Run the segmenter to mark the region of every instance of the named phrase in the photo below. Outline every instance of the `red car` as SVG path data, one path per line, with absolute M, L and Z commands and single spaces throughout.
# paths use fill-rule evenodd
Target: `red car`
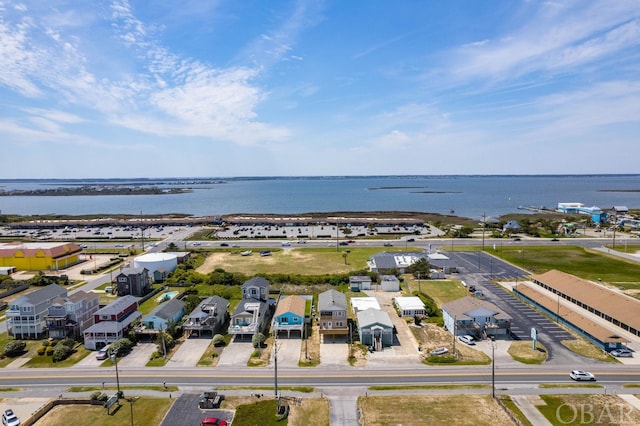
M 228 422 L 225 420 L 212 417 L 208 417 L 201 420 L 201 426 L 228 426 Z

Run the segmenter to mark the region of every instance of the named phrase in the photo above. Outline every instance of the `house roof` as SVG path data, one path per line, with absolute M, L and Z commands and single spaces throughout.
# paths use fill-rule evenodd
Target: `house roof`
M 394 275 L 380 275 L 380 281 L 399 281 L 398 277 L 397 277 Z
M 510 317 L 495 305 L 484 300 L 475 297 L 468 296 L 449 302 L 443 305 L 442 310 L 447 312 L 451 317 L 455 317 L 457 320 L 482 316 L 491 316 L 497 319 L 512 319 Z
M 372 282 L 371 277 L 367 276 L 358 275 L 356 276 L 350 276 L 349 278 L 349 282 Z
M 126 268 L 122 268 L 119 275 L 122 274 L 129 276 L 127 275 L 137 275 L 142 274 L 145 270 L 148 271 L 146 268 L 140 267 L 124 267 Z
M 402 296 L 394 298 L 398 307 L 402 310 L 424 310 L 425 306 L 421 299 L 416 296 Z
M 99 315 L 116 315 L 122 312 L 128 307 L 134 303 L 138 306 L 138 302 L 137 298 L 131 295 L 126 295 L 101 308 L 94 314 Z
M 56 284 L 51 284 L 47 286 L 20 297 L 11 304 L 21 306 L 19 305 L 29 304 L 36 305 L 41 303 L 47 300 L 52 300 L 58 297 L 66 296 L 67 290 L 60 286 Z
M 111 333 L 118 330 L 121 330 L 127 327 L 137 319 L 141 317 L 141 312 L 136 311 L 129 315 L 121 321 L 102 321 L 91 326 L 85 330 L 85 334 L 90 333 Z
M 303 317 L 305 316 L 306 300 L 298 296 L 294 295 L 290 295 L 281 299 L 278 303 L 275 313 L 275 317 L 289 312 L 297 315 Z
M 336 309 L 343 310 L 347 310 L 347 303 L 345 294 L 333 289 L 329 289 L 318 296 L 318 309 L 321 311 L 327 311 Z
M 189 317 L 195 318 L 196 317 L 205 317 L 212 313 L 215 311 L 218 313 L 223 313 L 227 311 L 229 306 L 228 300 L 223 298 L 219 296 L 211 296 L 201 301 L 197 307 L 189 314 Z
M 234 311 L 232 315 L 234 317 L 242 314 L 249 313 L 249 309 L 255 306 L 257 306 L 260 313 L 261 318 L 268 308 L 268 303 L 264 301 L 252 298 L 247 299 L 242 299 Z
M 358 327 L 361 328 L 372 326 L 377 324 L 387 328 L 393 328 L 393 324 L 387 313 L 378 309 L 370 308 L 365 310 L 357 312 Z
M 640 301 L 619 292 L 609 289 L 602 285 L 591 282 L 557 270 L 552 270 L 543 274 L 533 275 L 533 279 L 555 289 L 570 298 L 601 312 L 606 312 L 609 316 L 618 321 L 634 328 L 640 331 L 640 316 L 637 315 L 640 310 Z
M 380 305 L 375 297 L 351 297 L 351 303 L 352 307 L 355 312 L 362 311 L 370 308 L 380 310 Z
M 184 310 L 185 304 L 183 301 L 176 298 L 174 298 L 162 303 L 152 310 L 146 317 L 156 316 L 165 320 L 170 320 L 174 318 L 179 311 Z
M 518 291 L 528 298 L 534 301 L 548 310 L 557 314 L 564 320 L 570 323 L 604 343 L 627 342 L 629 341 L 610 329 L 601 325 L 578 312 L 568 308 L 563 305 L 558 305 L 557 300 L 541 293 L 528 285 L 523 283 L 518 286 Z
M 264 288 L 268 288 L 270 284 L 268 280 L 263 277 L 256 276 L 244 282 L 242 286 L 243 287 L 255 286 Z

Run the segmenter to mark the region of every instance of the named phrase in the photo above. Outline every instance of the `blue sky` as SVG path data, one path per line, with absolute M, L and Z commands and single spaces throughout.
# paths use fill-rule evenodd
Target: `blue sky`
M 177 177 L 302 175 L 640 173 L 640 5 L 637 0 L 573 1 L 460 0 L 456 1 L 309 0 L 131 1 L 6 1 L 0 0 L 0 145 L 4 154 L 0 178 Z

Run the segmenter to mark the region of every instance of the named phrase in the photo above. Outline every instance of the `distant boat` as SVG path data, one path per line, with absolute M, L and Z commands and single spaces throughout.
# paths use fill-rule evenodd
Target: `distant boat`
M 243 256 L 248 256 L 252 254 L 252 251 L 251 250 L 247 250 L 240 253 Z

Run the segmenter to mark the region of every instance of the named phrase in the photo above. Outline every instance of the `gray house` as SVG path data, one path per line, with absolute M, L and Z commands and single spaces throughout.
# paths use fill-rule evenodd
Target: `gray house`
M 76 293 L 66 296 L 56 298 L 49 307 L 45 317 L 47 329 L 50 337 L 56 339 L 60 339 L 70 337 L 76 339 L 80 338 L 85 330 L 94 324 L 94 314 L 99 308 L 99 298 L 98 294 L 91 292 L 77 291 Z
M 268 301 L 269 291 L 269 281 L 261 277 L 255 277 L 243 283 L 242 290 L 243 298 L 231 315 L 230 324 L 228 333 L 234 335 L 252 335 L 264 331 L 268 325 L 271 312 Z
M 494 304 L 474 297 L 467 296 L 447 303 L 442 307 L 444 324 L 448 331 L 455 335 L 470 335 L 479 339 L 483 339 L 489 336 L 508 336 L 511 326 L 511 318 Z
M 8 323 L 7 327 L 8 333 L 15 338 L 26 339 L 37 339 L 42 337 L 47 330 L 46 323 L 46 318 L 49 308 L 57 298 L 67 296 L 67 290 L 56 284 L 52 284 L 26 295 L 22 296 L 11 302 L 8 309 L 5 313 Z
M 189 314 L 187 319 L 183 325 L 184 330 L 190 333 L 194 332 L 200 335 L 204 332 L 209 332 L 213 335 L 220 330 L 227 320 L 229 316 L 228 310 L 229 306 L 228 300 L 218 296 L 212 296 L 201 301 L 199 305 Z
M 180 321 L 184 315 L 185 311 L 185 303 L 181 300 L 174 298 L 160 304 L 147 315 L 142 318 L 141 322 L 146 330 L 166 330 Z
M 348 327 L 347 308 L 347 302 L 345 294 L 333 289 L 321 293 L 318 297 L 318 304 L 320 327 L 320 336 L 328 335 L 335 336 L 347 336 L 349 331 Z
M 391 320 L 386 312 L 376 309 L 370 308 L 362 311 L 358 311 L 357 316 L 360 341 L 363 345 L 372 346 L 377 351 L 382 350 L 384 346 L 392 346 L 393 342 L 393 325 Z
M 131 268 L 123 268 L 116 277 L 118 296 L 130 295 L 139 297 L 144 295 L 149 291 L 151 284 L 151 278 L 148 269 L 139 267 L 135 267 Z

